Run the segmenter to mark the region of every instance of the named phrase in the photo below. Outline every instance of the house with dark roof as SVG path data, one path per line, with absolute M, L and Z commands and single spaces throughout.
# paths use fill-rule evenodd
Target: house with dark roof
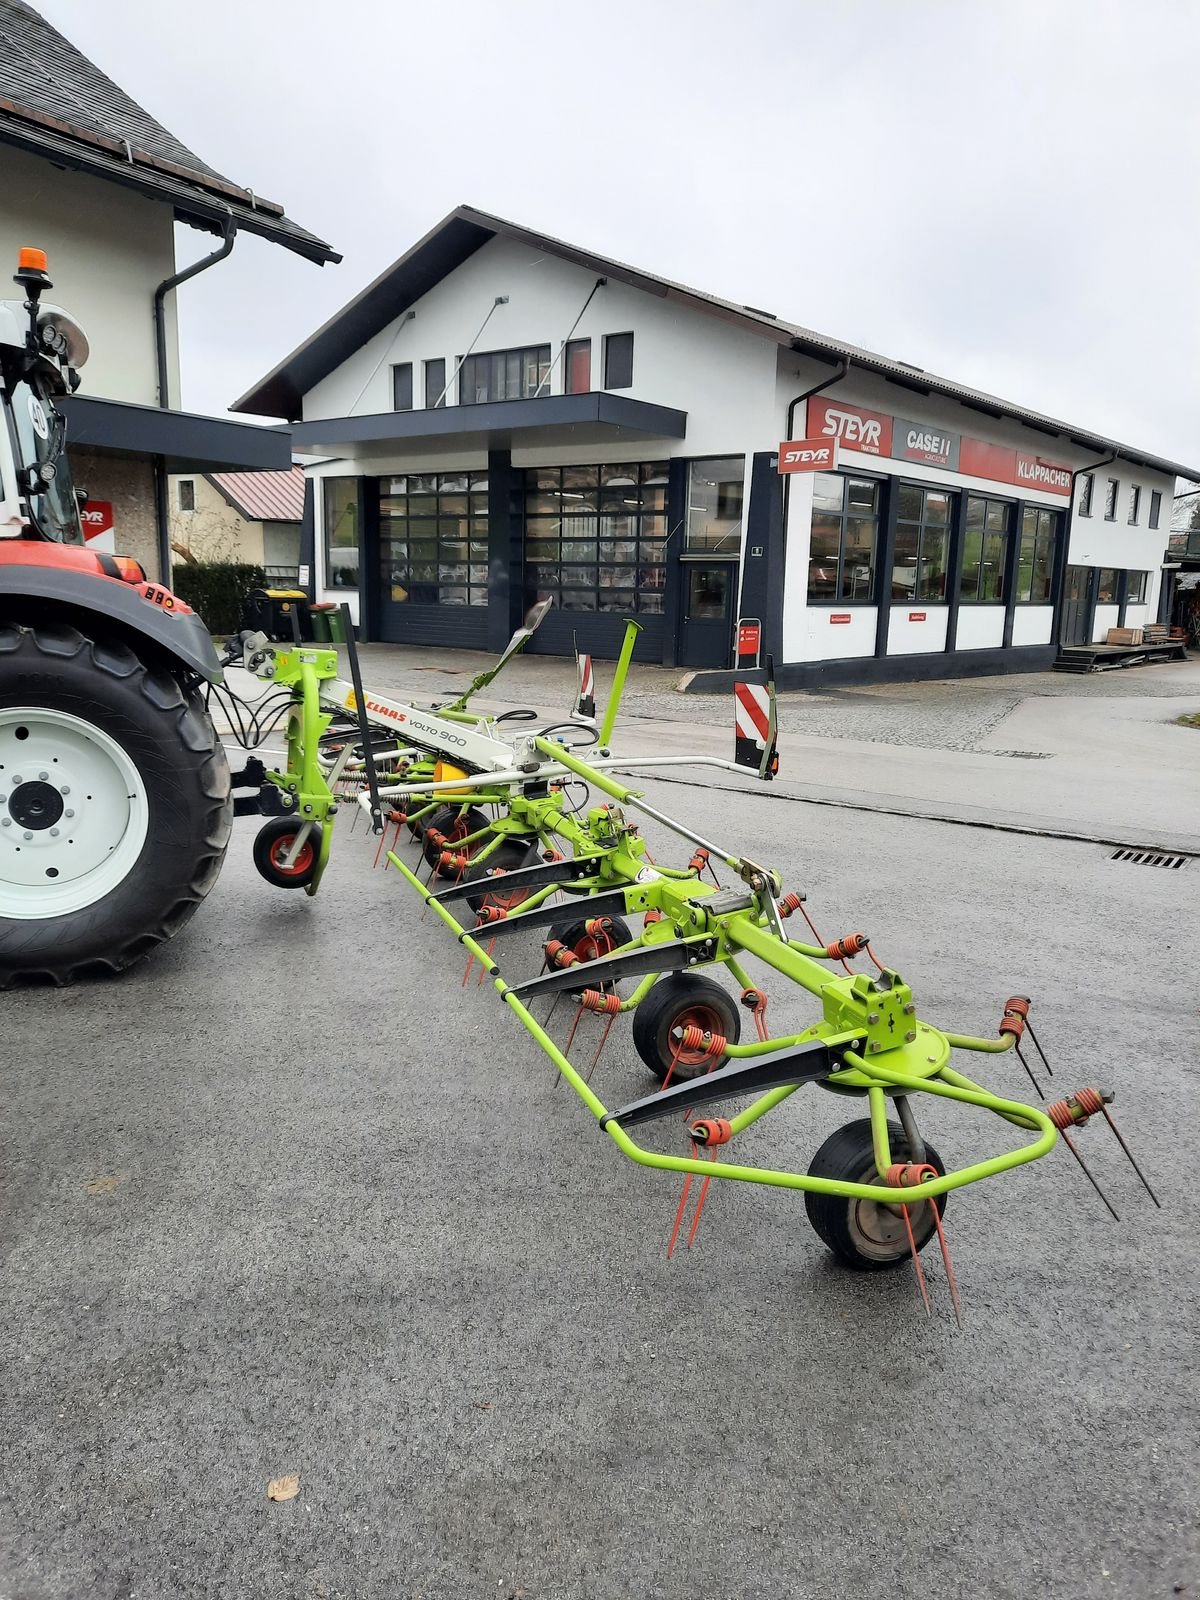
M 262 471 L 189 474 L 171 478 L 171 543 L 176 562 L 235 561 L 263 567 L 270 582 L 294 584 L 298 576 L 305 495 L 305 472 L 298 463 L 286 471 Z
M 783 685 L 1031 670 L 1050 664 L 1061 641 L 1083 643 L 1166 614 L 1171 578 L 1162 571 L 1175 479 L 1199 470 L 826 335 L 765 310 L 724 300 L 464 205 L 453 211 L 239 400 L 233 409 L 292 421 L 296 449 L 315 455 L 314 593 L 355 604 L 366 638 L 496 648 L 538 597 L 556 602 L 529 648 L 614 655 L 628 615 L 641 623 L 640 656 L 728 676 L 736 652 L 773 658 Z
M 341 259 L 327 244 L 292 221 L 279 204 L 227 180 L 177 139 L 23 0 L 0 0 L 0 271 L 21 246 L 41 246 L 48 254 L 54 301 L 65 306 L 86 330 L 92 351 L 79 393 L 67 400 L 69 447 L 76 481 L 91 497 L 89 533 L 140 558 L 147 571 L 161 575 L 167 570 L 168 514 L 167 478 L 170 473 L 290 468 L 291 451 L 287 433 L 179 411 L 179 361 L 173 290 L 177 281 L 174 225 L 181 222 L 209 236 L 215 247 L 187 277 L 229 254 L 239 233 L 253 233 L 318 264 Z

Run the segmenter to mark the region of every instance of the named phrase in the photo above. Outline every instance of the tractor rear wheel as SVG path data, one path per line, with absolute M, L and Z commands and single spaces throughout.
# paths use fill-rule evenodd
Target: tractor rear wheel
M 32 627 L 0 623 L 0 989 L 25 978 L 65 984 L 81 976 L 120 972 L 181 929 L 216 881 L 231 833 L 232 808 L 228 762 L 204 704 L 167 672 L 148 666 L 122 641 L 89 637 L 71 626 L 51 623 Z

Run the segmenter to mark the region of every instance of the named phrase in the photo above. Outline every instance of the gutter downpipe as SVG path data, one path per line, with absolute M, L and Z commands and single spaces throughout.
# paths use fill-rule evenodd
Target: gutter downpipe
M 1071 476 L 1065 536 L 1062 547 L 1060 570 L 1057 577 L 1052 618 L 1052 644 L 1056 650 L 1061 648 L 1062 613 L 1065 595 L 1065 577 L 1075 514 L 1076 492 L 1078 479 L 1116 461 L 1120 452 L 1113 449 L 1107 456 L 1073 469 Z M 1094 620 L 1094 610 L 1089 623 L 1089 633 Z
M 217 250 L 195 262 L 183 270 L 164 279 L 155 290 L 153 300 L 156 363 L 159 409 L 170 409 L 165 307 L 165 298 L 168 293 L 229 255 L 234 247 L 237 229 L 233 213 L 227 211 L 222 244 Z M 159 455 L 154 462 L 157 543 L 162 582 L 169 586 L 171 567 L 168 488 L 165 458 Z

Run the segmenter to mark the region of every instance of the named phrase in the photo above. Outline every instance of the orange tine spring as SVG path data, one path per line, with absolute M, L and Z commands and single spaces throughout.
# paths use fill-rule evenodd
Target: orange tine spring
M 817 944 L 824 946 L 824 942 L 818 933 L 805 905 L 801 903 L 799 908 Z M 852 969 L 843 957 L 841 963 L 847 973 L 851 973 Z

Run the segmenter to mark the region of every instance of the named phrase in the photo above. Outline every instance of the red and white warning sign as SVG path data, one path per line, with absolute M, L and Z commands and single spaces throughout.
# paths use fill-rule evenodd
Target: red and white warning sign
M 90 499 L 79 515 L 86 543 L 90 548 L 111 552 L 115 550 L 114 528 L 115 524 L 113 505 L 109 502 Z
M 577 654 L 577 664 L 579 687 L 575 717 L 594 722 L 595 716 L 595 702 L 593 669 L 591 654 Z
M 764 747 L 769 734 L 769 697 L 767 687 L 739 682 L 734 685 L 735 701 L 735 726 L 737 738 L 754 739 L 760 749 Z

